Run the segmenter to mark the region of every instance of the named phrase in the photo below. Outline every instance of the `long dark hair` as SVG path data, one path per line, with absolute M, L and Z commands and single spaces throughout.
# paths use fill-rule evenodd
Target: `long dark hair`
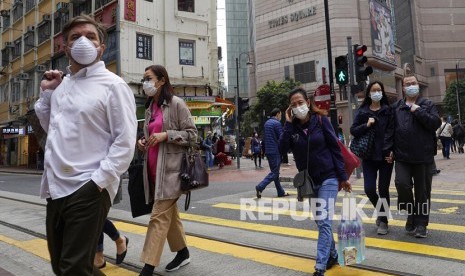
M 166 103 L 170 103 L 173 97 L 173 94 L 174 90 L 170 82 L 168 74 L 165 68 L 161 65 L 152 65 L 145 68 L 144 72 L 148 70 L 151 70 L 152 72 L 156 77 L 158 81 L 162 80 L 163 77 L 164 81 L 164 84 L 160 87 L 159 88 L 160 90 L 157 105 L 159 108 L 163 104 L 166 99 Z M 145 107 L 147 108 L 151 105 L 150 104 L 153 99 L 153 97 L 149 97 L 145 103 Z
M 299 87 L 291 90 L 288 97 L 289 103 L 292 97 L 292 96 L 298 93 L 302 95 L 306 102 L 309 98 L 310 100 L 310 105 L 309 109 L 311 113 L 327 116 L 328 114 L 326 110 L 320 109 L 317 107 L 314 101 L 314 97 L 312 96 L 307 96 L 307 91 L 302 88 Z
M 377 84 L 381 87 L 382 93 L 382 98 L 380 101 L 380 105 L 389 105 L 388 99 L 386 94 L 385 91 L 383 83 L 379 81 L 372 81 L 367 87 L 365 93 L 365 98 L 361 105 L 361 107 L 371 105 L 372 101 L 370 95 L 370 91 L 373 85 Z

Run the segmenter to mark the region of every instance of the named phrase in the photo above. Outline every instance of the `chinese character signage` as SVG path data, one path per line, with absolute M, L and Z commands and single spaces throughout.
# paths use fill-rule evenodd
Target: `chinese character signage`
M 152 60 L 152 36 L 140 34 L 136 34 L 136 44 L 137 42 L 136 49 L 136 57 L 140 59 L 143 59 Z
M 124 19 L 130 21 L 135 22 L 136 20 L 136 0 L 125 0 L 124 3 Z
M 179 41 L 179 61 L 181 65 L 194 65 L 194 42 Z

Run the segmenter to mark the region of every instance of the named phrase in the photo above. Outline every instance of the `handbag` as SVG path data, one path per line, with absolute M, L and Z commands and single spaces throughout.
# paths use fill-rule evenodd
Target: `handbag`
M 354 137 L 354 138 L 350 144 L 350 149 L 354 154 L 360 158 L 365 159 L 367 159 L 371 157 L 373 149 L 373 145 L 375 136 L 375 129 L 371 127 L 362 135 L 358 137 Z
M 336 139 L 340 148 L 341 152 L 344 162 L 345 170 L 348 177 L 352 174 L 355 169 L 355 168 L 359 167 L 361 162 L 360 161 L 358 157 L 352 152 L 348 150 L 344 144 L 338 139 Z
M 306 169 L 303 170 L 296 174 L 293 179 L 293 185 L 297 190 L 297 197 L 298 201 L 302 202 L 304 198 L 309 198 L 315 195 L 316 195 L 315 186 L 315 184 L 313 180 L 309 174 L 308 170 L 309 150 L 309 146 L 310 136 L 308 136 L 307 141 L 308 141 L 307 154 L 307 164 Z
M 209 184 L 209 179 L 207 170 L 206 166 L 201 157 L 199 152 L 190 145 L 184 154 L 182 160 L 180 173 L 181 183 L 181 190 L 186 193 L 185 210 L 187 211 L 189 207 L 190 201 L 191 191 L 207 187 Z
M 140 157 L 138 157 L 137 160 L 132 163 L 128 169 L 129 178 L 128 183 L 128 192 L 130 201 L 131 211 L 133 218 L 151 213 L 153 208 L 154 200 L 147 205 L 145 201 L 144 180 L 144 174 L 143 176 L 144 165 Z

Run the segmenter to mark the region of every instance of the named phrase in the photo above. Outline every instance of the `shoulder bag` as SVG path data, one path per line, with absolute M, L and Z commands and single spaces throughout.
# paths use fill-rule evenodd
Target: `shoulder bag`
M 364 134 L 358 137 L 354 137 L 350 144 L 350 149 L 354 154 L 360 158 L 365 159 L 366 159 L 370 158 L 373 150 L 373 146 L 375 135 L 375 129 L 374 127 L 370 127 Z
M 307 141 L 307 161 L 306 168 L 295 175 L 293 179 L 293 184 L 294 186 L 297 190 L 297 197 L 298 201 L 302 202 L 304 198 L 308 198 L 313 197 L 316 193 L 315 188 L 315 184 L 313 180 L 309 174 L 308 170 L 309 150 L 310 134 L 308 134 Z
M 205 163 L 202 159 L 198 150 L 196 150 L 191 144 L 188 148 L 183 155 L 181 166 L 180 176 L 181 180 L 181 190 L 186 193 L 185 210 L 187 211 L 189 207 L 190 201 L 191 191 L 207 187 L 209 184 L 209 179 L 207 169 Z M 190 144 L 190 139 L 188 135 L 189 142 Z

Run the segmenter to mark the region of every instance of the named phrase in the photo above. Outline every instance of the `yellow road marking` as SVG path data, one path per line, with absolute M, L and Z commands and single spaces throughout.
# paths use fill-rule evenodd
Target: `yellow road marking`
M 190 247 L 198 248 L 202 250 L 220 254 L 234 256 L 232 257 L 243 259 L 296 271 L 310 273 L 314 271 L 315 260 L 287 255 L 283 254 L 265 251 L 258 249 L 250 248 L 242 246 L 190 236 L 186 236 L 187 242 Z M 336 266 L 324 274 L 326 275 L 386 275 L 388 274 L 378 273 L 352 267 L 343 267 Z M 113 223 L 121 231 L 140 234 L 146 232 L 146 227 L 133 224 L 129 224 L 124 222 L 117 221 Z
M 457 212 L 459 208 L 460 207 L 450 207 L 448 208 L 444 208 L 438 209 L 439 214 L 440 213 L 447 214 L 453 214 L 457 213 Z
M 182 219 L 192 221 L 240 229 L 268 233 L 313 239 L 317 239 L 318 233 L 317 231 L 277 226 L 255 223 L 231 220 L 205 216 L 182 213 L 180 215 Z M 434 246 L 424 245 L 416 243 L 402 242 L 372 238 L 366 238 L 366 246 L 403 252 L 417 253 L 418 254 L 451 259 L 455 259 L 465 261 L 465 250 L 454 249 L 450 248 Z M 336 234 L 334 237 L 337 240 Z
M 47 248 L 47 244 L 46 240 L 42 239 L 34 239 L 21 241 L 17 240 L 1 235 L 0 236 L 0 241 L 16 247 L 22 249 L 22 250 L 37 256 L 49 262 L 50 262 L 50 258 L 49 253 Z M 105 275 L 111 276 L 126 275 L 137 275 L 137 273 L 133 272 L 112 264 L 107 262 L 107 266 L 103 269 L 101 271 L 105 273 Z
M 291 216 L 302 218 L 308 218 L 312 217 L 311 212 L 305 211 L 295 211 L 279 209 L 276 210 L 271 207 L 261 206 L 248 206 L 244 208 L 244 211 L 261 212 L 268 214 L 282 215 Z M 433 230 L 452 232 L 461 233 L 465 233 L 465 226 L 459 225 L 444 224 L 432 223 L 428 223 L 428 229 Z M 237 204 L 223 203 L 212 205 L 212 207 L 219 208 L 235 210 L 241 210 L 241 205 Z M 390 219 L 389 221 L 389 225 L 394 226 L 405 227 L 405 221 Z M 375 224 L 375 219 L 364 219 L 363 222 L 369 224 Z M 339 219 L 339 215 L 335 215 L 333 220 Z M 338 203 L 335 204 L 338 205 Z

